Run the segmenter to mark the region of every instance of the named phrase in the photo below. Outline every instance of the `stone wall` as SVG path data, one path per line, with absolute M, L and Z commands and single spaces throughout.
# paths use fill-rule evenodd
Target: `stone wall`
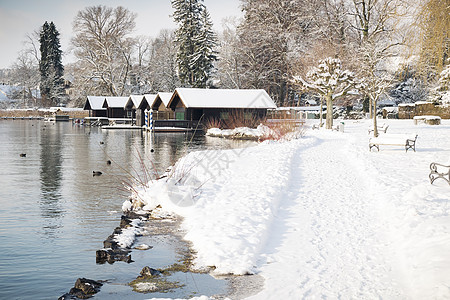
M 17 109 L 19 110 L 0 110 L 0 118 L 5 117 L 13 117 L 20 118 L 25 117 L 23 118 L 34 117 L 41 117 L 48 116 L 52 115 L 50 111 L 37 110 L 31 109 L 27 110 L 23 110 Z M 85 110 L 79 111 L 81 110 L 78 110 L 74 111 L 65 111 L 57 114 L 65 115 L 69 115 L 70 118 L 82 118 L 89 117 L 89 111 Z
M 446 106 L 436 105 L 432 103 L 420 102 L 422 103 L 408 104 L 400 104 L 398 108 L 398 115 L 399 119 L 412 119 L 416 116 L 430 115 L 434 116 L 438 116 L 444 119 L 450 119 L 450 106 Z

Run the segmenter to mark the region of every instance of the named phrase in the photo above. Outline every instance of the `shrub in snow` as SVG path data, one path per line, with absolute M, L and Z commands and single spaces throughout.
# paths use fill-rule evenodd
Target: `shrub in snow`
M 409 78 L 404 81 L 399 82 L 393 86 L 389 93 L 390 98 L 397 104 L 404 103 L 414 103 L 418 101 L 424 101 L 428 96 L 428 90 L 421 80 L 413 78 Z
M 450 58 L 447 65 L 444 69 L 440 74 L 438 81 L 437 87 L 436 87 L 432 97 L 432 100 L 441 104 L 448 105 L 450 105 Z

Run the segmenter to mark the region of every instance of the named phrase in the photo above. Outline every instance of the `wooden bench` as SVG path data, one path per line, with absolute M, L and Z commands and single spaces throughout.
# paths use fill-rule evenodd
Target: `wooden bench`
M 445 165 L 437 163 L 431 163 L 430 166 L 430 171 L 431 169 L 429 176 L 431 184 L 437 179 L 440 178 L 444 179 L 450 186 L 450 165 Z
M 380 136 L 371 138 L 369 140 L 369 151 L 371 151 L 373 147 L 377 148 L 378 152 L 379 150 L 379 146 L 381 145 L 400 146 L 404 146 L 406 151 L 406 152 L 410 149 L 414 150 L 415 153 L 415 144 L 417 139 L 417 135 L 405 134 L 385 134 Z
M 382 132 L 386 133 L 389 126 L 389 125 L 384 124 L 380 126 L 377 126 L 377 128 L 378 132 Z M 374 131 L 374 126 L 372 125 L 370 126 L 369 126 L 368 130 L 368 134 L 369 134 Z

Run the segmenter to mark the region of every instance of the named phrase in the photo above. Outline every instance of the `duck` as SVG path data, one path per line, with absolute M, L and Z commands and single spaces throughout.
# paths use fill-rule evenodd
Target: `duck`
M 26 153 L 22 153 L 21 152 L 20 157 L 26 157 Z
M 102 172 L 98 171 L 93 171 L 93 176 L 98 176 L 102 175 Z
M 111 160 L 107 160 L 106 164 L 107 162 L 107 165 L 111 165 Z
M 101 142 L 99 143 L 103 145 L 105 143 L 103 141 L 99 141 Z

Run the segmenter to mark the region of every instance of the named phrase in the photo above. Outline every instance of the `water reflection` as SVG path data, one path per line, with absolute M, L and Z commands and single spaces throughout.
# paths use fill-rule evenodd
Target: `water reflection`
M 50 237 L 55 238 L 57 233 L 57 229 L 61 227 L 61 223 L 60 219 L 63 215 L 63 211 L 60 204 L 61 196 L 60 188 L 61 189 L 62 174 L 61 170 L 62 166 L 62 162 L 61 151 L 62 145 L 59 132 L 60 126 L 54 125 L 44 125 L 41 132 L 40 151 L 40 173 L 41 195 L 39 202 L 42 217 L 44 222 L 43 227 L 43 231 L 45 235 Z

